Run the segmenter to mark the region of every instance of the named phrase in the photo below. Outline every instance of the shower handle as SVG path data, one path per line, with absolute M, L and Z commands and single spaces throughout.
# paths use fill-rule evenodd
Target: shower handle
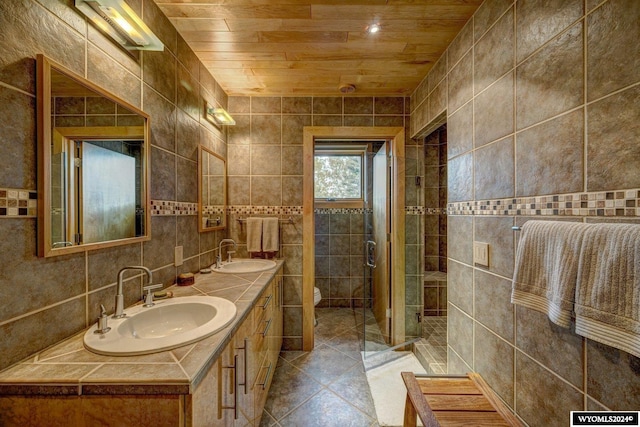
M 376 268 L 375 260 L 376 242 L 372 240 L 368 240 L 366 243 L 366 247 L 367 261 L 366 263 L 368 267 L 375 268 Z

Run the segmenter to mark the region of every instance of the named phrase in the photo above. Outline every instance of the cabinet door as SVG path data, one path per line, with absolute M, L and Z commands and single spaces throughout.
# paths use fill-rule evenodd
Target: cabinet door
M 252 388 L 251 366 L 254 364 L 253 357 L 253 349 L 251 336 L 253 325 L 253 309 L 248 318 L 243 323 L 234 336 L 234 340 L 236 375 L 236 396 L 235 401 L 237 409 L 236 418 L 233 425 L 252 425 L 255 417 L 255 409 L 254 394 Z

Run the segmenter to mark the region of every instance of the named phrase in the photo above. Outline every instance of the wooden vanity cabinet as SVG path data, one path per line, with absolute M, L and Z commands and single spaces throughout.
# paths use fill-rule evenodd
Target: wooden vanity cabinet
M 187 407 L 187 426 L 259 426 L 268 391 L 272 381 L 281 348 L 283 332 L 282 288 L 283 278 L 280 270 L 262 292 L 250 313 L 192 395 Z

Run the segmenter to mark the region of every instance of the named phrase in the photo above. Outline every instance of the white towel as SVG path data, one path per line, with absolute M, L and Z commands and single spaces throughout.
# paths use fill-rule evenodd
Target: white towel
M 276 217 L 263 218 L 263 239 L 262 250 L 265 252 L 277 252 L 279 249 L 279 219 Z
M 577 281 L 575 310 L 576 318 L 576 333 L 585 337 L 622 350 L 640 358 L 640 224 L 597 224 L 585 234 Z
M 262 250 L 263 219 L 258 217 L 249 217 L 246 222 L 247 222 L 247 252 L 261 252 Z
M 542 312 L 547 314 L 553 322 L 563 327 L 569 327 L 574 303 L 580 251 L 585 228 L 592 226 L 584 223 L 549 221 L 538 221 L 530 220 L 523 225 L 520 239 L 517 250 L 513 281 L 511 302 Z

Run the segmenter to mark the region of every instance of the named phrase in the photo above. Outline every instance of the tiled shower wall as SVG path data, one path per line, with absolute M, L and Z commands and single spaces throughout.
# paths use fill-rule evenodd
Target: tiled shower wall
M 364 216 L 363 209 L 316 209 L 315 220 L 315 263 L 316 273 L 315 286 L 319 288 L 323 298 L 317 307 L 346 307 L 355 308 L 364 306 Z
M 283 238 L 282 247 L 286 262 L 284 268 L 284 335 L 283 348 L 287 350 L 302 350 L 302 247 L 303 241 L 301 207 L 303 203 L 302 194 L 303 172 L 303 126 L 376 126 L 407 127 L 408 98 L 394 97 L 229 97 L 229 110 L 238 124 L 229 130 L 228 141 L 228 202 L 230 206 L 230 236 L 238 241 L 241 247 L 246 243 L 246 237 L 236 219 L 253 213 L 267 215 L 279 214 L 283 217 L 293 216 L 296 226 L 282 225 Z M 339 296 L 347 290 L 336 286 L 333 294 L 336 301 L 346 299 Z M 332 290 L 323 289 L 323 298 L 331 299 Z M 360 268 L 358 274 L 363 275 Z
M 529 425 L 567 426 L 570 410 L 633 409 L 640 407 L 640 360 L 625 353 L 584 339 L 549 322 L 545 315 L 510 304 L 511 279 L 518 236 L 511 228 L 533 218 L 557 218 L 576 221 L 639 221 L 637 192 L 640 187 L 640 124 L 640 43 L 640 2 L 633 0 L 508 1 L 486 0 L 411 97 L 411 134 L 418 136 L 439 115 L 446 110 L 448 133 L 449 224 L 448 362 L 450 372 L 479 371 L 501 398 Z M 473 265 L 472 248 L 473 240 L 490 243 L 490 268 Z
M 0 2 L 0 26 L 3 40 L 0 44 L 0 102 L 3 106 L 0 129 L 3 140 L 0 150 L 0 197 L 4 191 L 7 207 L 0 221 L 0 251 L 2 259 L 0 270 L 0 370 L 94 323 L 101 303 L 112 311 L 118 270 L 123 266 L 143 264 L 154 271 L 154 281 L 170 285 L 179 272 L 194 271 L 213 262 L 217 242 L 224 236 L 222 232 L 199 233 L 195 207 L 197 200 L 197 147 L 202 144 L 226 157 L 226 135 L 203 119 L 201 106 L 205 101 L 225 106 L 227 101 L 225 94 L 151 0 L 140 0 L 128 2 L 166 45 L 165 52 L 144 52 L 136 60 L 88 24 L 73 6 L 73 1 L 18 0 Z M 151 197 L 156 205 L 172 208 L 155 210 L 151 222 L 151 240 L 147 242 L 45 259 L 36 257 L 36 221 L 33 217 L 30 194 L 36 194 L 36 171 L 35 56 L 42 53 L 108 90 L 151 115 Z M 132 304 L 141 294 L 142 276 L 136 276 L 125 283 L 126 304 Z M 177 267 L 173 264 L 175 245 L 184 247 L 184 265 Z

